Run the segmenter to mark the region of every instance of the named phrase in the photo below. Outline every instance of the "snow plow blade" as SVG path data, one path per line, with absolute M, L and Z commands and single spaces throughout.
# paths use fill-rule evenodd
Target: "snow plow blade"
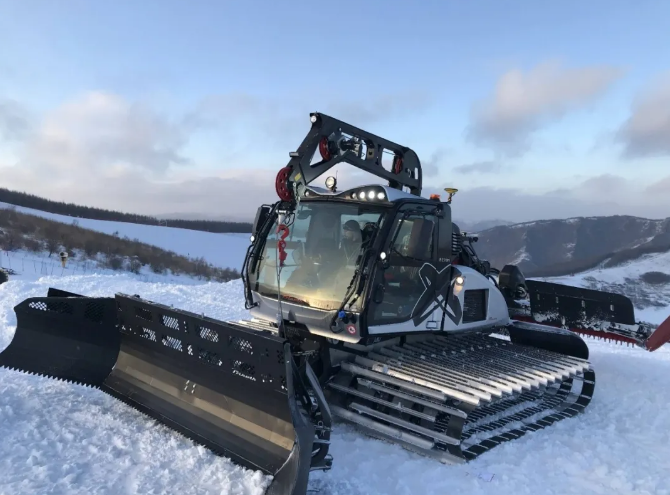
M 116 327 L 115 304 L 114 298 L 85 298 L 71 299 L 74 294 L 49 288 L 48 296 L 26 299 L 14 308 L 17 319 L 17 328 L 13 339 L 9 345 L 0 355 L 0 366 L 26 372 L 90 386 L 100 387 L 113 367 L 119 352 L 121 337 Z
M 658 327 L 646 323 L 636 322 L 633 303 L 627 296 L 614 293 L 533 280 L 526 280 L 530 305 L 511 308 L 510 316 L 515 319 L 563 328 L 585 335 L 638 346 L 649 351 L 653 351 L 670 341 L 670 317 Z
M 96 387 L 195 441 L 243 466 L 274 476 L 266 494 L 305 495 L 311 464 L 328 464 L 323 445 L 315 444 L 315 427 L 310 414 L 313 410 L 304 382 L 312 383 L 312 369 L 300 371 L 293 360 L 288 342 L 276 334 L 249 330 L 231 323 L 212 319 L 147 301 L 135 296 L 119 294 L 112 298 L 90 298 L 51 289 L 48 296 L 27 299 L 16 306 L 17 328 L 13 341 L 0 355 L 0 366 Z M 324 413 L 320 423 L 329 429 L 329 415 Z

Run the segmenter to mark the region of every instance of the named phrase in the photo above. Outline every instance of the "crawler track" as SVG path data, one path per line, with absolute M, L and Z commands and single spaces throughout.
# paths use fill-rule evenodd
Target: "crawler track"
M 590 402 L 595 385 L 595 374 L 586 360 L 524 345 L 518 345 L 494 336 L 475 335 L 459 337 L 429 337 L 422 341 L 380 348 L 364 356 L 355 356 L 341 364 L 341 372 L 327 385 L 334 415 L 361 427 L 373 436 L 391 440 L 419 453 L 451 463 L 468 461 L 498 445 L 582 412 Z

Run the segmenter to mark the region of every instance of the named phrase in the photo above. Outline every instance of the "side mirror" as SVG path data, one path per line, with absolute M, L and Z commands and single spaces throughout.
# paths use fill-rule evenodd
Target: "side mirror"
M 267 205 L 261 205 L 257 210 L 256 216 L 252 228 L 252 235 L 255 236 L 260 228 L 264 223 L 268 217 L 271 210 L 271 206 Z

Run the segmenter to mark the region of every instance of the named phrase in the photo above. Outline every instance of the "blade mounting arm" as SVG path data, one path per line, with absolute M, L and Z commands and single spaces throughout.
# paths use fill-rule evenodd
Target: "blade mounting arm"
M 645 340 L 644 345 L 645 349 L 649 351 L 654 351 L 670 341 L 670 317 L 669 317 L 652 331 L 651 335 Z

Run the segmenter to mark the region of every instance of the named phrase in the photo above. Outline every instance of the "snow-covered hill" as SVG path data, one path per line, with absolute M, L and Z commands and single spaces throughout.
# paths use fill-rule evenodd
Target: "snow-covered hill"
M 113 234 L 117 232 L 120 237 L 127 237 L 193 258 L 201 257 L 216 266 L 226 268 L 240 269 L 249 243 L 249 234 L 220 234 L 161 226 L 156 226 L 78 218 L 55 214 L 23 207 L 0 203 L 0 208 L 14 208 L 19 212 L 69 224 L 76 220 L 79 226 L 85 228 L 108 234 Z
M 595 396 L 586 413 L 496 448 L 473 462 L 462 466 L 447 466 L 406 451 L 397 446 L 363 436 L 350 427 L 338 423 L 332 440 L 333 468 L 329 473 L 312 473 L 310 488 L 323 495 L 392 495 L 461 493 L 502 495 L 535 494 L 621 494 L 670 495 L 670 415 L 665 413 L 670 396 L 666 378 L 670 375 L 670 349 L 662 349 L 654 353 L 591 340 L 591 359 L 598 377 Z M 68 494 L 261 494 L 268 478 L 229 463 L 97 390 L 0 369 L 0 494 L 22 495 L 39 493 Z M 94 296 L 108 296 L 117 291 L 139 294 L 146 298 L 222 319 L 245 318 L 240 280 L 227 283 L 195 283 L 192 279 L 147 282 L 130 273 L 114 274 L 102 273 L 55 277 L 22 276 L 0 286 L 0 350 L 10 343 L 17 322 L 12 307 L 27 297 L 45 295 L 49 286 Z
M 514 260 L 526 274 L 534 274 L 540 276 L 552 276 L 561 275 L 590 268 L 613 253 L 623 257 L 636 258 L 651 248 L 658 252 L 670 250 L 670 218 L 655 220 L 629 216 L 614 215 L 598 217 L 582 217 L 563 219 L 541 220 L 510 225 L 497 226 L 479 233 L 479 240 L 475 247 L 481 256 L 500 268 Z

